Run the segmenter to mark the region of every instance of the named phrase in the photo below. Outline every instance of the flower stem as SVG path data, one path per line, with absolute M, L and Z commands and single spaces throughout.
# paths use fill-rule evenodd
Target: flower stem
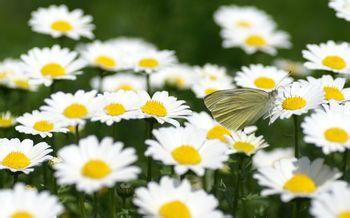
M 110 196 L 111 212 L 111 218 L 116 218 L 116 200 L 115 191 L 115 187 L 112 187 L 110 190 Z
M 292 217 L 294 218 L 298 218 L 299 216 L 300 210 L 300 206 L 301 202 L 300 199 L 295 199 L 295 201 L 293 205 L 293 210 Z
M 79 124 L 76 124 L 75 129 L 75 137 L 76 135 L 75 139 L 76 145 L 79 145 L 80 136 L 79 133 Z
M 85 218 L 86 216 L 84 202 L 85 198 L 84 200 L 84 193 L 80 193 L 78 194 L 79 202 L 80 214 L 81 218 Z
M 146 179 L 147 177 L 147 182 L 151 181 L 152 179 L 152 162 L 153 162 L 151 157 L 149 157 L 151 156 L 147 157 L 147 174 Z M 148 119 L 147 121 L 146 119 L 147 125 L 147 138 L 150 139 L 152 138 L 152 134 L 154 123 L 153 119 Z
M 105 76 L 105 73 L 103 69 L 99 69 L 99 70 L 98 74 L 99 72 L 99 77 L 98 90 L 99 92 L 103 92 L 103 80 Z
M 243 166 L 244 159 L 244 155 L 240 155 L 239 153 L 238 158 L 239 158 L 238 163 L 238 167 L 236 179 L 236 184 L 235 186 L 234 199 L 233 209 L 232 213 L 234 217 L 236 217 L 237 209 L 240 198 L 240 188 L 242 176 Z
M 346 177 L 346 174 L 348 162 L 349 150 L 350 149 L 346 149 L 344 152 L 343 157 L 343 169 L 342 167 L 343 175 L 343 179 L 347 178 Z
M 96 192 L 93 197 L 93 208 L 94 206 L 93 211 L 93 217 L 96 218 L 98 217 L 99 213 L 99 202 L 98 195 Z
M 20 173 L 18 172 L 14 172 L 13 175 L 13 186 L 17 183 L 18 179 Z
M 297 115 L 293 115 L 294 129 L 294 153 L 296 158 L 299 158 L 300 154 L 299 147 L 299 128 L 298 119 Z
M 213 185 L 212 192 L 216 197 L 217 192 L 219 177 L 219 170 L 215 170 L 214 172 L 213 179 Z

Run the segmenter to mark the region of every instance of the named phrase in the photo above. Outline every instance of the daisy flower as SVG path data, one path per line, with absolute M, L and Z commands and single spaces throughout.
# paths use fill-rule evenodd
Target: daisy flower
M 8 111 L 0 113 L 0 128 L 9 128 L 15 125 L 16 123 L 16 118 L 12 115 L 10 111 Z
M 22 62 L 18 60 L 12 59 L 5 59 L 4 61 L 0 62 L 0 84 L 4 85 L 6 86 L 10 77 L 15 74 L 22 73 L 23 71 L 23 69 Z
M 65 133 L 69 131 L 67 128 L 63 128 L 67 124 L 63 121 L 55 114 L 47 112 L 40 112 L 36 110 L 31 113 L 25 113 L 24 115 L 17 118 L 17 123 L 18 121 L 19 125 L 17 125 L 15 129 L 19 132 L 27 134 L 38 135 L 39 135 L 43 138 L 48 137 L 52 137 L 53 133 L 61 132 Z
M 320 193 L 328 190 L 332 183 L 342 176 L 336 168 L 332 169 L 324 164 L 324 160 L 319 158 L 311 161 L 306 157 L 303 157 L 298 160 L 294 158 L 288 159 L 282 159 L 274 163 L 273 166 L 260 168 L 256 174 L 254 174 L 254 178 L 258 180 L 259 185 L 263 186 L 264 188 L 261 194 L 264 196 L 276 194 L 281 194 L 281 201 L 287 202 L 295 198 L 312 198 L 316 196 Z
M 148 51 L 151 50 L 155 50 L 157 49 L 156 46 L 151 43 L 147 42 L 140 38 L 128 37 L 118 37 L 106 41 L 106 43 L 110 44 L 111 45 L 117 50 L 122 51 L 125 55 L 134 54 L 140 52 Z
M 289 35 L 282 31 L 274 31 L 262 28 L 257 28 L 259 29 L 255 29 L 243 31 L 224 30 L 222 33 L 222 37 L 224 38 L 223 45 L 224 48 L 239 47 L 243 49 L 247 54 L 252 54 L 261 51 L 271 55 L 277 55 L 277 49 L 284 48 L 290 48 L 291 44 L 289 40 Z
M 270 123 L 273 123 L 277 118 L 284 119 L 288 118 L 294 115 L 300 115 L 306 113 L 308 110 L 317 108 L 321 104 L 324 102 L 324 96 L 321 83 L 316 81 L 311 82 L 303 80 L 298 81 L 294 82 L 285 87 L 278 89 L 277 97 L 275 101 L 275 105 L 272 109 L 270 115 Z
M 79 132 L 83 131 L 86 125 L 86 121 L 84 119 L 78 126 L 74 125 L 69 125 L 65 127 L 69 130 L 69 133 L 74 134 L 76 134 L 76 130 L 77 128 Z
M 140 97 L 142 106 L 140 107 L 142 116 L 146 118 L 153 118 L 157 120 L 160 124 L 169 123 L 175 126 L 180 126 L 179 122 L 174 119 L 185 119 L 192 114 L 191 109 L 190 111 L 189 106 L 185 105 L 185 101 L 181 100 L 177 100 L 177 98 L 169 95 L 167 91 L 155 92 L 151 98 L 148 93 L 144 91 L 138 93 Z
M 254 154 L 258 151 L 269 146 L 269 144 L 265 142 L 263 136 L 257 136 L 256 137 L 254 133 L 250 134 L 247 134 L 243 132 L 245 131 L 231 131 L 231 132 L 230 136 L 226 136 L 226 140 L 228 141 L 229 149 L 230 149 L 229 153 L 231 154 L 236 153 L 243 153 L 246 155 L 250 156 Z
M 96 91 L 92 91 L 86 92 L 82 90 L 78 90 L 75 94 L 68 93 L 58 92 L 51 95 L 50 98 L 44 100 L 47 105 L 42 106 L 40 109 L 44 111 L 50 112 L 59 115 L 66 120 L 68 125 L 78 125 L 83 123 L 85 118 L 86 119 L 90 118 L 94 113 L 98 105 L 94 104 L 95 99 Z
M 237 72 L 237 73 L 234 79 L 237 85 L 246 88 L 253 88 L 263 90 L 269 92 L 275 90 L 279 85 L 283 87 L 292 82 L 292 78 L 288 77 L 288 72 L 284 71 L 285 70 L 280 70 L 275 67 L 271 66 L 264 66 L 260 64 L 252 64 L 247 67 L 245 66 L 242 67 L 241 71 Z
M 99 121 L 106 124 L 110 126 L 114 123 L 119 122 L 123 119 L 134 119 L 140 117 L 141 115 L 139 111 L 141 104 L 140 97 L 135 93 L 137 92 L 120 90 L 115 93 L 110 93 L 106 92 L 103 94 L 99 94 L 96 99 L 96 105 L 98 105 L 99 109 L 97 109 L 95 113 L 91 119 L 93 121 Z
M 331 0 L 333 1 L 329 1 L 329 7 L 335 10 L 336 11 L 336 15 L 338 18 L 342 18 L 348 21 L 350 21 L 350 1 L 348 0 Z
M 63 36 L 65 36 L 78 41 L 81 37 L 85 37 L 90 39 L 94 38 L 92 31 L 95 27 L 92 23 L 92 17 L 89 15 L 84 15 L 82 10 L 78 9 L 71 11 L 64 5 L 56 6 L 57 5 L 52 5 L 47 8 L 40 8 L 32 13 L 29 21 L 29 25 L 31 26 L 32 30 L 39 33 L 51 35 L 52 37 L 57 38 Z
M 320 45 L 312 44 L 307 44 L 307 50 L 302 50 L 303 57 L 308 61 L 304 64 L 308 69 L 315 70 L 325 70 L 343 74 L 349 73 L 350 69 L 350 57 L 347 56 L 350 52 L 350 48 L 349 44 L 344 42 L 342 43 L 336 43 L 333 41 L 328 41 L 325 43 L 321 43 Z
M 5 81 L 8 88 L 14 89 L 18 89 L 28 91 L 37 91 L 39 86 L 39 84 L 38 84 L 31 78 L 29 73 L 24 71 L 23 68 L 21 69 L 19 68 L 23 67 L 23 64 L 21 62 L 18 70 L 14 71 L 12 71 L 12 73 L 7 75 L 7 77 Z
M 32 140 L 28 139 L 21 141 L 16 138 L 12 139 L 0 139 L 0 169 L 7 169 L 13 172 L 22 172 L 28 174 L 34 170 L 33 167 L 38 166 L 43 162 L 48 160 L 52 158 L 48 154 L 53 152 L 49 145 L 45 142 L 41 142 L 35 145 Z
M 155 71 L 157 71 L 163 68 L 171 66 L 177 63 L 177 60 L 174 51 L 164 50 L 148 50 L 144 51 L 141 51 L 132 55 L 130 55 L 129 61 L 134 71 L 139 72 L 143 71 L 147 73 L 151 73 Z
M 182 175 L 190 170 L 194 172 L 199 176 L 203 176 L 205 172 L 205 169 L 219 169 L 223 167 L 223 163 L 228 160 L 228 149 L 225 144 L 218 140 L 207 140 L 207 135 L 206 131 L 190 126 L 185 127 L 176 127 L 161 128 L 153 131 L 153 133 L 155 140 L 146 140 L 145 144 L 149 145 L 145 153 L 146 156 L 150 156 L 155 160 L 161 161 L 166 165 L 170 165 L 174 166 L 175 171 L 178 175 Z
M 300 62 L 294 61 L 287 59 L 277 59 L 273 62 L 276 67 L 290 73 L 293 76 L 302 76 L 306 75 L 310 73 L 306 67 Z
M 249 29 L 263 28 L 271 30 L 275 28 L 276 24 L 269 15 L 262 11 L 254 7 L 246 6 L 243 7 L 239 6 L 232 5 L 230 6 L 221 6 L 214 14 L 214 19 L 217 24 L 223 28 L 232 29 L 236 31 L 243 31 Z
M 348 111 L 347 112 L 348 108 L 333 101 L 328 105 L 324 105 L 323 109 L 319 109 L 314 113 L 307 117 L 305 119 L 301 126 L 305 135 L 305 142 L 314 144 L 319 147 L 321 147 L 323 152 L 326 154 L 333 152 L 344 152 L 348 148 L 350 148 L 350 115 Z
M 0 190 L 0 199 L 2 203 L 2 208 L 0 211 L 0 217 L 9 218 L 9 217 L 14 218 L 53 218 L 57 217 L 63 213 L 64 209 L 58 198 L 47 191 L 39 192 L 34 188 L 32 189 L 27 188 L 24 184 L 18 183 L 11 189 L 4 189 Z
M 350 189 L 349 185 L 345 182 L 338 182 L 332 186 L 329 192 L 320 193 L 319 195 L 314 198 L 311 202 L 310 212 L 313 217 L 318 218 L 346 218 L 350 216 L 350 204 L 348 199 L 350 199 Z
M 219 218 L 224 217 L 222 213 L 216 209 L 219 204 L 217 199 L 212 195 L 207 194 L 204 190 L 193 190 L 189 181 L 185 179 L 181 182 L 165 176 L 161 178 L 160 183 L 152 182 L 148 183 L 147 187 L 141 187 L 135 190 L 136 195 L 133 202 L 138 208 L 138 212 L 145 217 L 161 217 L 202 218 Z
M 137 91 L 146 90 L 146 81 L 144 77 L 139 75 L 127 73 L 118 73 L 115 75 L 105 76 L 102 80 L 102 91 L 114 92 L 119 90 L 132 91 Z M 91 82 L 91 86 L 95 89 L 97 89 L 99 85 L 99 78 L 93 78 Z
M 216 80 L 205 79 L 194 82 L 196 83 L 192 86 L 192 90 L 195 94 L 197 98 L 203 98 L 208 95 L 216 91 L 221 90 L 227 89 L 231 89 L 235 88 L 235 85 L 229 80 L 223 79 L 225 80 Z
M 231 83 L 232 83 L 233 79 L 229 76 L 228 76 L 225 68 L 217 65 L 210 64 L 206 64 L 202 67 L 194 67 L 194 71 L 197 75 L 201 81 L 206 79 L 214 81 L 219 80 L 221 81 L 226 80 Z
M 293 158 L 294 156 L 294 150 L 291 148 L 276 148 L 270 151 L 259 150 L 253 157 L 252 162 L 255 168 L 270 167 L 272 167 L 276 161 L 278 161 L 285 158 Z
M 21 58 L 24 63 L 24 69 L 28 72 L 29 76 L 38 82 L 39 84 L 42 83 L 46 86 L 50 86 L 54 80 L 75 80 L 77 75 L 81 74 L 81 70 L 86 64 L 84 60 L 77 58 L 79 53 L 70 50 L 66 48 L 62 48 L 58 45 L 54 45 L 53 47 L 49 48 L 34 48 L 28 51 L 28 54 L 22 55 Z
M 88 136 L 88 137 L 80 140 L 78 145 L 69 145 L 59 150 L 58 157 L 62 161 L 54 165 L 56 171 L 55 174 L 60 185 L 75 185 L 78 190 L 91 194 L 97 191 L 103 187 L 113 187 L 118 182 L 126 182 L 137 178 L 137 176 L 140 172 L 139 168 L 131 165 L 138 159 L 133 148 L 127 148 L 123 149 L 123 143 L 119 142 L 113 142 L 113 138 L 107 137 L 103 138 L 100 143 L 96 137 L 97 136 Z

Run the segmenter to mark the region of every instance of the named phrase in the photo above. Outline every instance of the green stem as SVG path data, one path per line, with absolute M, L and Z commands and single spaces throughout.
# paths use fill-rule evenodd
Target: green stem
M 150 74 L 149 74 L 145 72 L 146 76 L 146 87 L 147 91 L 150 96 L 152 95 L 152 90 L 150 82 Z
M 216 196 L 217 192 L 218 183 L 219 179 L 219 170 L 214 170 L 213 183 L 212 193 Z
M 115 187 L 112 187 L 110 190 L 110 196 L 111 212 L 111 218 L 116 218 L 116 200 L 115 191 Z
M 151 157 L 149 157 L 151 156 L 147 157 L 147 182 L 151 181 L 152 179 L 152 163 L 153 161 Z M 152 138 L 152 134 L 154 123 L 153 119 L 148 119 L 150 120 L 146 120 L 147 124 L 148 124 L 147 133 L 147 138 L 150 139 Z
M 343 157 L 343 166 L 342 170 L 343 174 L 343 179 L 347 178 L 346 177 L 346 174 L 348 162 L 349 150 L 350 149 L 346 149 L 344 152 Z
M 85 218 L 86 216 L 85 208 L 84 203 L 85 198 L 84 197 L 84 193 L 80 193 L 78 194 L 79 202 L 80 214 L 81 218 Z
M 295 201 L 293 205 L 293 210 L 292 217 L 294 218 L 298 218 L 299 216 L 300 210 L 300 206 L 301 202 L 300 199 L 295 199 Z
M 298 119 L 297 115 L 293 115 L 294 127 L 294 149 L 295 157 L 298 158 L 299 158 L 300 154 L 299 147 L 299 128 Z
M 18 178 L 20 173 L 18 172 L 14 172 L 13 175 L 13 186 L 18 182 Z
M 93 217 L 96 218 L 98 217 L 99 213 L 99 207 L 98 196 L 96 192 L 93 197 L 93 204 L 94 208 L 93 209 L 93 215 L 94 213 Z
M 79 145 L 80 136 L 79 133 L 79 125 L 78 123 L 75 127 L 75 137 L 76 135 L 75 140 L 76 144 Z
M 112 136 L 115 141 L 117 140 L 118 131 L 117 128 L 117 123 L 114 123 L 112 126 Z
M 203 190 L 207 191 L 207 184 L 206 171 L 202 177 L 202 186 Z
M 234 196 L 234 201 L 233 210 L 232 212 L 234 217 L 236 217 L 236 216 L 238 205 L 240 198 L 240 188 L 242 176 L 243 165 L 244 159 L 244 155 L 239 154 L 238 159 L 239 157 L 238 165 L 238 169 L 236 178 L 236 182 Z
M 99 80 L 98 91 L 102 93 L 103 91 L 103 80 L 105 76 L 105 73 L 103 69 L 99 69 Z

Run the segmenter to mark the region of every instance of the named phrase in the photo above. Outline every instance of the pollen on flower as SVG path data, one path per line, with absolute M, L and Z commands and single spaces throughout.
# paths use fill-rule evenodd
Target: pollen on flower
M 10 218 L 34 218 L 34 216 L 30 213 L 26 211 L 17 211 L 11 215 Z
M 49 63 L 45 65 L 41 68 L 41 74 L 44 76 L 46 76 L 54 78 L 60 77 L 64 75 L 65 75 L 65 69 L 62 65 L 55 63 Z
M 304 98 L 296 96 L 297 97 L 289 97 L 284 100 L 282 104 L 282 108 L 286 110 L 297 110 L 301 109 L 305 107 L 307 102 L 306 101 Z
M 301 173 L 297 173 L 299 174 L 296 174 L 285 183 L 283 188 L 293 193 L 304 193 L 302 194 L 312 193 L 316 191 L 317 187 L 314 181 L 309 177 L 308 176 Z
M 30 159 L 23 153 L 19 151 L 14 151 L 7 154 L 7 155 L 2 161 L 2 165 L 3 165 L 10 168 L 18 170 L 23 169 L 29 166 L 30 162 Z
M 30 85 L 29 86 L 29 81 L 26 79 L 16 79 L 15 81 L 14 79 L 14 84 L 19 88 L 24 89 L 28 89 Z
M 207 135 L 207 139 L 217 139 L 223 141 L 221 142 L 226 142 L 225 136 L 229 136 L 230 135 L 230 131 L 226 128 L 220 125 L 216 125 L 208 131 Z
M 155 68 L 159 66 L 159 64 L 158 60 L 157 60 L 153 58 L 144 58 L 140 60 L 138 64 L 140 67 L 147 68 Z
M 167 114 L 167 110 L 163 104 L 163 103 L 160 102 L 155 100 L 148 100 L 141 108 L 142 112 L 149 115 L 152 115 L 160 117 L 165 117 Z
M 346 63 L 344 59 L 342 57 L 334 55 L 335 56 L 328 56 L 323 59 L 322 62 L 323 65 L 335 70 L 341 70 L 345 68 L 346 67 Z
M 253 144 L 246 142 L 242 142 L 238 141 L 233 144 L 234 149 L 238 151 L 239 152 L 243 152 L 249 155 L 251 153 L 255 150 L 255 146 Z
M 83 105 L 78 103 L 74 103 L 67 107 L 66 107 L 64 111 L 63 110 L 63 115 L 67 117 L 68 118 L 72 119 L 77 118 L 81 118 L 85 117 L 88 113 L 88 112 L 87 108 Z
M 164 204 L 160 207 L 159 212 L 160 217 L 165 218 L 190 218 L 192 217 L 190 211 L 186 205 L 180 201 L 176 200 Z
M 66 33 L 67 32 L 71 31 L 73 28 L 73 27 L 69 22 L 62 20 L 58 20 L 54 22 L 51 25 L 51 27 L 52 29 L 57 31 Z
M 171 152 L 173 158 L 179 163 L 185 165 L 196 165 L 200 163 L 202 159 L 201 156 L 197 150 L 191 146 L 187 145 L 183 145 L 178 147 Z
M 343 211 L 345 212 L 341 212 L 337 217 L 338 218 L 350 218 L 350 211 Z
M 45 120 L 40 120 L 42 121 L 38 121 L 34 123 L 33 128 L 34 129 L 41 132 L 48 132 L 53 130 L 54 128 L 54 124 L 50 122 Z
M 266 39 L 265 40 L 262 36 L 256 35 L 252 35 L 250 36 L 245 39 L 245 43 L 250 46 L 255 47 L 262 47 L 266 45 L 267 44 Z
M 109 175 L 112 171 L 108 164 L 101 160 L 97 160 L 97 159 L 95 160 L 90 160 L 86 162 L 82 168 L 81 173 L 84 176 L 93 179 L 102 179 Z
M 205 93 L 205 95 L 207 95 L 211 94 L 216 91 L 218 90 L 214 88 L 208 88 L 204 91 Z
M 347 142 L 349 138 L 349 134 L 344 129 L 336 127 L 332 128 L 327 129 L 324 133 L 324 136 L 327 140 L 331 142 L 340 143 L 342 144 Z
M 324 87 L 323 90 L 324 88 L 325 98 L 327 100 L 332 100 L 332 99 L 337 101 L 341 101 L 345 100 L 345 98 L 343 94 L 338 88 L 334 87 Z
M 123 105 L 118 103 L 114 103 L 107 105 L 104 109 L 107 114 L 111 116 L 118 116 L 124 114 L 126 111 Z
M 13 122 L 14 122 L 12 118 L 8 118 L 0 117 L 0 128 L 7 128 L 11 126 L 12 126 Z
M 238 21 L 234 24 L 238 27 L 245 28 L 251 28 L 252 26 L 252 25 L 249 21 L 241 20 L 239 21 Z
M 111 69 L 109 68 L 114 68 L 117 64 L 115 60 L 110 57 L 103 55 L 98 56 L 95 60 L 95 63 L 102 67 L 102 68 Z
M 259 77 L 255 79 L 254 83 L 256 87 L 264 89 L 271 89 L 275 88 L 275 84 L 276 85 L 274 80 L 270 78 L 266 77 Z

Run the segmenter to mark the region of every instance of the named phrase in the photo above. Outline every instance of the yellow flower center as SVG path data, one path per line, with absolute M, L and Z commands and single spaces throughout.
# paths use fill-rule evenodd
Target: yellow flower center
M 299 174 L 296 174 L 285 183 L 283 188 L 293 193 L 302 193 L 306 194 L 309 193 L 314 193 L 312 192 L 316 191 L 317 187 L 314 181 L 309 177 L 308 176 L 301 173 L 297 173 Z
M 267 43 L 265 39 L 261 36 L 257 35 L 252 35 L 248 37 L 247 37 L 245 41 L 246 44 L 253 47 L 262 47 L 266 45 Z
M 41 74 L 44 76 L 52 77 L 53 78 L 60 77 L 64 75 L 65 75 L 65 68 L 60 65 L 61 64 L 54 63 L 51 63 L 44 65 L 41 70 Z
M 257 88 L 267 89 L 271 89 L 275 88 L 275 81 L 273 79 L 266 77 L 258 77 L 254 82 L 255 86 L 259 87 Z
M 34 216 L 30 213 L 26 211 L 18 211 L 14 213 L 9 217 L 12 218 L 34 218 Z
M 7 78 L 7 73 L 5 72 L 0 72 L 0 80 L 5 80 L 3 79 Z
M 153 58 L 143 58 L 145 59 L 141 59 L 138 64 L 139 64 L 140 67 L 147 68 L 155 68 L 159 66 L 159 64 L 158 60 L 157 60 Z
M 253 144 L 246 142 L 235 142 L 233 146 L 235 150 L 237 150 L 239 152 L 243 152 L 247 154 L 248 154 L 252 153 L 255 149 L 255 146 Z
M 20 170 L 18 169 L 23 169 L 30 165 L 30 160 L 25 154 L 20 151 L 12 151 L 14 152 L 10 152 L 2 161 L 2 165 L 6 166 L 13 169 Z
M 88 112 L 87 108 L 83 105 L 78 103 L 74 103 L 67 107 L 66 107 L 64 111 L 63 110 L 63 115 L 67 117 L 68 118 L 72 119 L 77 118 L 81 118 L 85 117 L 88 113 Z
M 104 107 L 104 109 L 107 114 L 111 116 L 118 116 L 124 114 L 126 110 L 125 109 L 123 105 L 118 103 L 113 103 L 108 105 Z
M 165 117 L 167 114 L 167 110 L 163 104 L 164 103 L 162 103 L 158 101 L 152 100 L 148 100 L 141 108 L 142 112 L 149 115 L 154 115 L 160 117 Z
M 134 90 L 133 86 L 132 86 L 128 84 L 121 84 L 121 86 L 120 84 L 116 90 L 121 90 L 130 91 Z
M 337 88 L 335 87 L 324 87 L 323 89 L 325 93 L 325 98 L 326 100 L 330 100 L 332 99 L 337 101 L 341 101 L 345 100 L 343 93 Z
M 223 142 L 227 142 L 225 136 L 229 136 L 230 135 L 230 131 L 226 128 L 220 125 L 216 125 L 208 131 L 207 135 L 207 139 L 217 139 L 222 141 Z
M 218 90 L 214 88 L 208 88 L 204 91 L 205 93 L 205 95 L 207 95 L 211 94 L 216 91 Z
M 11 126 L 12 126 L 13 122 L 13 119 L 11 118 L 0 118 L 0 128 L 7 128 Z
M 191 146 L 187 145 L 183 145 L 178 147 L 171 152 L 173 158 L 179 163 L 185 165 L 196 165 L 200 163 L 202 159 L 199 153 L 196 149 Z
M 339 218 L 350 218 L 350 211 L 346 211 L 341 213 L 336 217 Z
M 177 76 L 179 77 L 168 78 L 166 81 L 166 83 L 172 86 L 173 86 L 177 87 L 182 88 L 184 87 L 186 83 L 185 79 L 181 78 L 183 77 Z
M 162 218 L 190 218 L 192 217 L 189 209 L 185 204 L 180 201 L 176 200 L 177 201 L 172 201 L 164 204 L 160 207 L 159 212 L 159 216 Z
M 329 141 L 331 142 L 340 143 L 342 144 L 347 142 L 349 138 L 348 132 L 341 128 L 333 127 L 335 128 L 330 128 L 325 131 L 324 134 L 325 138 Z
M 334 55 L 335 56 L 327 56 L 323 59 L 322 63 L 323 65 L 335 70 L 341 70 L 345 68 L 346 67 L 346 63 L 344 59 L 342 57 Z
M 304 98 L 296 96 L 297 97 L 289 97 L 284 100 L 282 104 L 282 108 L 286 110 L 297 110 L 301 109 L 305 107 L 307 102 L 306 101 Z
M 100 179 L 104 178 L 110 174 L 112 170 L 111 169 L 104 161 L 95 159 L 97 160 L 90 160 L 84 164 L 83 169 L 82 167 L 81 173 L 82 175 L 91 179 Z
M 51 27 L 52 29 L 57 31 L 66 33 L 67 32 L 71 31 L 73 28 L 73 27 L 69 22 L 62 20 L 58 20 L 54 22 L 51 25 Z
M 238 21 L 235 23 L 237 27 L 245 28 L 249 28 L 253 26 L 252 25 L 249 21 L 239 20 L 241 21 Z
M 16 79 L 15 81 L 14 79 L 14 84 L 19 88 L 24 89 L 28 89 L 30 85 L 29 86 L 29 81 L 25 79 Z
M 102 55 L 98 56 L 95 60 L 95 63 L 102 67 L 103 68 L 109 69 L 113 68 L 117 65 L 115 60 L 107 56 Z
M 41 132 L 48 132 L 54 129 L 54 124 L 45 120 L 40 120 L 42 121 L 38 121 L 34 123 L 33 128 L 34 129 Z

